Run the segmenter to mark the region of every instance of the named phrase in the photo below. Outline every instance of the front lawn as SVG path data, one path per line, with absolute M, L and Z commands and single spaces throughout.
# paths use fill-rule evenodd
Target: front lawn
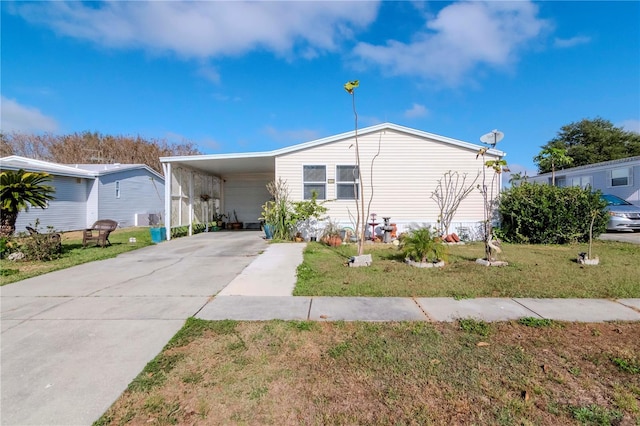
M 305 296 L 455 297 L 460 298 L 487 297 L 584 298 L 640 298 L 640 247 L 634 244 L 606 241 L 594 241 L 592 252 L 600 257 L 600 266 L 584 266 L 576 263 L 577 253 L 587 251 L 587 245 L 519 245 L 503 244 L 502 260 L 508 261 L 508 267 L 485 267 L 474 262 L 485 254 L 482 242 L 449 247 L 448 264 L 443 268 L 420 269 L 406 265 L 400 252 L 394 245 L 367 245 L 364 252 L 373 254 L 374 263 L 371 267 L 353 268 L 343 266 L 356 249 L 354 245 L 333 248 L 317 243 L 310 243 L 304 251 L 304 261 L 298 268 L 298 281 L 293 295 Z
M 471 320 L 448 323 L 285 322 L 281 321 L 255 322 L 191 320 L 146 367 L 95 425 L 317 425 L 452 425 L 640 425 L 640 323 L 571 324 L 530 320 L 490 324 Z
M 109 239 L 112 245 L 103 248 L 90 244 L 86 248 L 82 248 L 82 232 L 68 232 L 62 234 L 62 256 L 58 259 L 44 262 L 40 261 L 19 261 L 15 262 L 4 259 L 0 259 L 0 268 L 3 272 L 0 278 L 0 286 L 22 280 L 27 278 L 93 261 L 106 259 L 114 257 L 121 253 L 133 250 L 152 244 L 150 235 L 149 228 L 126 228 L 116 230 L 110 234 Z M 129 238 L 136 238 L 136 243 L 130 243 Z

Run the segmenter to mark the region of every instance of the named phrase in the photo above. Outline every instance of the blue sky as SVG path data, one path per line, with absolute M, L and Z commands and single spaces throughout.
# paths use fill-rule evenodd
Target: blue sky
M 625 129 L 640 132 L 640 2 L 636 1 L 382 2 L 105 2 L 2 2 L 1 121 L 3 131 L 68 133 L 86 131 L 194 142 L 204 154 L 269 150 L 353 130 L 352 100 L 342 87 L 347 80 L 361 80 L 355 96 L 362 127 L 386 121 L 474 143 L 483 134 L 497 128 L 506 134 L 499 146 L 513 170 L 535 174 L 533 158 L 562 126 L 585 118 L 602 117 Z

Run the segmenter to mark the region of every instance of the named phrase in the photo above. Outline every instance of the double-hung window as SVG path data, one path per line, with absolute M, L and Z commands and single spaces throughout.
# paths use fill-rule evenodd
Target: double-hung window
M 358 199 L 359 194 L 358 167 L 354 165 L 338 165 L 336 169 L 336 198 L 339 200 L 351 200 Z
M 324 200 L 326 199 L 326 166 L 322 165 L 303 165 L 303 196 L 305 200 L 312 199 L 312 195 L 314 191 L 317 193 L 317 199 Z
M 610 171 L 610 183 L 609 181 L 611 187 L 624 186 L 628 186 L 632 185 L 632 168 L 628 167 L 623 167 L 625 168 L 620 168 L 614 169 Z
M 119 199 L 121 194 L 120 181 L 115 181 L 115 195 L 117 199 Z

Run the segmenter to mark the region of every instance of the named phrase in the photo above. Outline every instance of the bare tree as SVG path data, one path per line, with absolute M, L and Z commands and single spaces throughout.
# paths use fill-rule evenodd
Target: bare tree
M 81 164 L 102 163 L 145 164 L 162 174 L 162 169 L 159 158 L 165 156 L 201 154 L 192 142 L 187 141 L 177 144 L 171 144 L 163 139 L 153 139 L 149 140 L 139 137 L 103 135 L 95 132 L 84 132 L 58 136 L 49 134 L 37 135 L 15 133 L 2 135 L 0 147 L 4 153 L 65 164 Z
M 480 171 L 468 186 L 466 182 L 468 175 L 467 173 L 462 174 L 449 170 L 437 182 L 436 189 L 432 192 L 431 197 L 437 204 L 439 209 L 439 215 L 438 217 L 439 227 L 438 231 L 443 235 L 449 235 L 450 226 L 454 216 L 462 201 L 473 191 L 480 176 Z

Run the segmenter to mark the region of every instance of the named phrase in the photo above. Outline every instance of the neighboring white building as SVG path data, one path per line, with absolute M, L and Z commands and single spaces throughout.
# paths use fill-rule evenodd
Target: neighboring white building
M 580 186 L 584 188 L 588 186 L 603 193 L 615 195 L 635 205 L 640 205 L 640 156 L 626 158 L 559 170 L 555 172 L 555 186 Z M 529 182 L 536 183 L 551 184 L 551 173 L 547 173 L 528 178 Z
M 309 199 L 313 189 L 319 193 L 319 200 L 327 200 L 328 215 L 343 226 L 354 226 L 355 212 L 353 168 L 356 163 L 355 144 L 355 131 L 341 134 L 269 152 L 171 157 L 161 158 L 167 183 L 165 190 L 167 223 L 176 226 L 208 221 L 216 208 L 222 213 L 237 214 L 238 220 L 257 228 L 263 204 L 271 198 L 266 188 L 268 182 L 281 178 L 286 181 L 292 202 Z M 431 196 L 439 179 L 449 170 L 467 174 L 471 180 L 483 169 L 482 157 L 476 158 L 481 146 L 389 123 L 359 129 L 358 134 L 364 189 L 365 210 L 369 202 L 372 182 L 374 192 L 370 209 L 381 223 L 383 217 L 390 217 L 400 231 L 413 224 L 436 224 L 439 212 L 437 205 Z M 479 190 L 474 190 L 458 209 L 454 223 L 477 227 L 483 219 L 483 199 Z M 498 150 L 491 150 L 486 153 L 486 160 L 501 158 L 506 154 Z M 202 202 L 201 193 L 213 197 L 210 201 Z M 492 181 L 493 171 L 487 171 L 487 185 Z M 499 174 L 494 181 L 496 188 L 502 187 Z
M 98 219 L 111 219 L 117 221 L 120 227 L 147 225 L 150 213 L 162 218 L 164 210 L 164 177 L 144 164 L 99 164 L 65 165 L 15 156 L 0 158 L 0 170 L 23 170 L 49 173 L 52 177 L 50 184 L 56 189 L 55 200 L 51 201 L 46 209 L 34 208 L 19 213 L 15 231 L 24 231 L 25 227 L 39 219 L 41 228 L 52 226 L 58 231 L 65 231 L 83 229 L 89 227 Z

